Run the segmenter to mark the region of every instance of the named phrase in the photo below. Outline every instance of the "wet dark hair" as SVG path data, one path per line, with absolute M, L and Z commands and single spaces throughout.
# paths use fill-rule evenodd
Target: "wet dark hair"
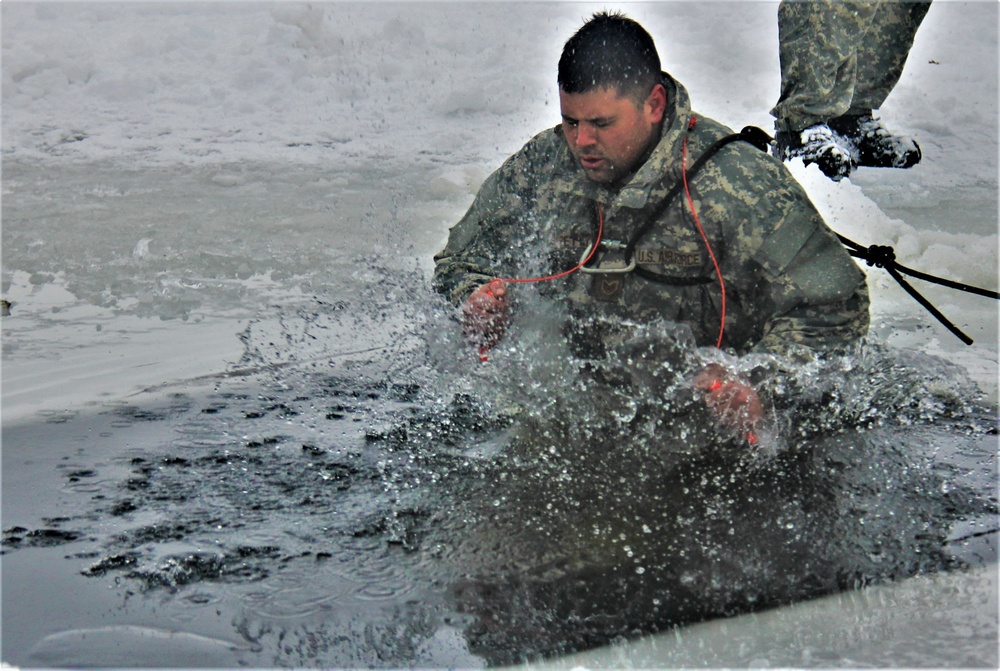
M 558 82 L 560 89 L 568 93 L 585 93 L 598 88 L 615 88 L 619 95 L 626 96 L 640 103 L 644 101 L 655 84 L 659 83 L 661 78 L 660 60 L 651 36 L 640 24 L 621 13 L 598 12 L 565 43 L 558 65 Z

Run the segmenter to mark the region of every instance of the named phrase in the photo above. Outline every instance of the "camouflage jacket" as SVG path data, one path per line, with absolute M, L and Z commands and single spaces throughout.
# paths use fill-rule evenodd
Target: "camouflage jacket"
M 723 349 L 783 353 L 795 345 L 818 349 L 846 344 L 864 335 L 868 325 L 868 297 L 865 277 L 824 222 L 803 189 L 780 162 L 742 140 L 725 145 L 688 181 L 694 208 L 721 269 L 725 287 L 726 305 Z M 494 277 L 517 278 L 540 276 L 573 268 L 596 237 L 598 206 L 603 214 L 603 241 L 628 241 L 682 176 L 682 165 L 690 166 L 715 140 L 733 132 L 717 122 L 692 112 L 685 88 L 664 74 L 669 109 L 658 145 L 628 183 L 618 190 L 590 181 L 571 155 L 559 126 L 539 133 L 486 180 L 466 215 L 451 230 L 446 248 L 435 257 L 434 287 L 458 306 L 476 287 Z M 635 245 L 633 258 L 639 267 L 670 278 L 667 282 L 650 280 L 637 274 L 592 274 L 579 272 L 537 285 L 541 292 L 568 300 L 574 328 L 586 337 L 590 325 L 623 319 L 644 323 L 660 318 L 690 325 L 699 346 L 716 344 L 722 312 L 720 282 L 682 189 Z M 590 265 L 612 265 L 623 252 L 602 245 Z M 687 160 L 682 159 L 687 138 Z

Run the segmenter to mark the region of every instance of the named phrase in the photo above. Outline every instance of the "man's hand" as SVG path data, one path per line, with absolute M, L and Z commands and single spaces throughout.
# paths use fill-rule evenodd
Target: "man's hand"
M 764 418 L 764 410 L 757 392 L 749 385 L 730 376 L 727 370 L 721 365 L 712 363 L 708 365 L 694 377 L 694 387 L 704 392 L 706 404 L 726 426 L 744 436 L 750 444 L 754 444 L 758 442 L 757 429 Z
M 463 321 L 463 333 L 473 345 L 478 346 L 481 360 L 486 360 L 486 353 L 503 337 L 509 318 L 509 303 L 504 282 L 499 279 L 495 279 L 477 288 L 462 305 Z

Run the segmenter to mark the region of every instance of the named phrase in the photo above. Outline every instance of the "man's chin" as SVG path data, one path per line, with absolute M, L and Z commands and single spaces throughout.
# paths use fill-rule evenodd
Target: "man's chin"
M 613 172 L 605 168 L 600 168 L 590 169 L 584 168 L 584 172 L 589 180 L 601 184 L 607 184 L 614 181 L 614 176 Z

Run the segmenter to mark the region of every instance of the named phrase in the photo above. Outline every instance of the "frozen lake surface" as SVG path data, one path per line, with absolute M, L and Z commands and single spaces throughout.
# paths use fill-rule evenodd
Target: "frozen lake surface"
M 915 282 L 976 344 L 963 346 L 878 269 L 868 269 L 873 301 L 872 339 L 858 354 L 801 373 L 768 453 L 741 455 L 706 423 L 682 385 L 668 386 L 668 433 L 651 436 L 620 421 L 638 410 L 609 389 L 575 395 L 568 371 L 544 363 L 551 323 L 522 324 L 485 367 L 459 340 L 448 311 L 428 288 L 431 259 L 487 174 L 535 132 L 559 120 L 553 73 L 561 44 L 596 4 L 408 4 L 5 4 L 3 17 L 3 297 L 14 305 L 2 322 L 3 662 L 20 666 L 481 666 L 545 655 L 552 666 L 816 666 L 997 667 L 997 307 L 994 301 Z M 930 9 L 903 79 L 882 114 L 892 126 L 917 135 L 925 161 L 910 171 L 864 171 L 836 186 L 812 168 L 790 165 L 834 229 L 864 244 L 892 244 L 902 264 L 993 290 L 997 280 L 997 4 L 938 2 Z M 696 109 L 732 126 L 764 126 L 779 84 L 774 3 L 675 3 L 622 6 L 654 33 L 667 69 L 688 86 Z M 650 382 L 623 365 L 633 390 Z M 665 356 L 691 357 L 666 339 Z

